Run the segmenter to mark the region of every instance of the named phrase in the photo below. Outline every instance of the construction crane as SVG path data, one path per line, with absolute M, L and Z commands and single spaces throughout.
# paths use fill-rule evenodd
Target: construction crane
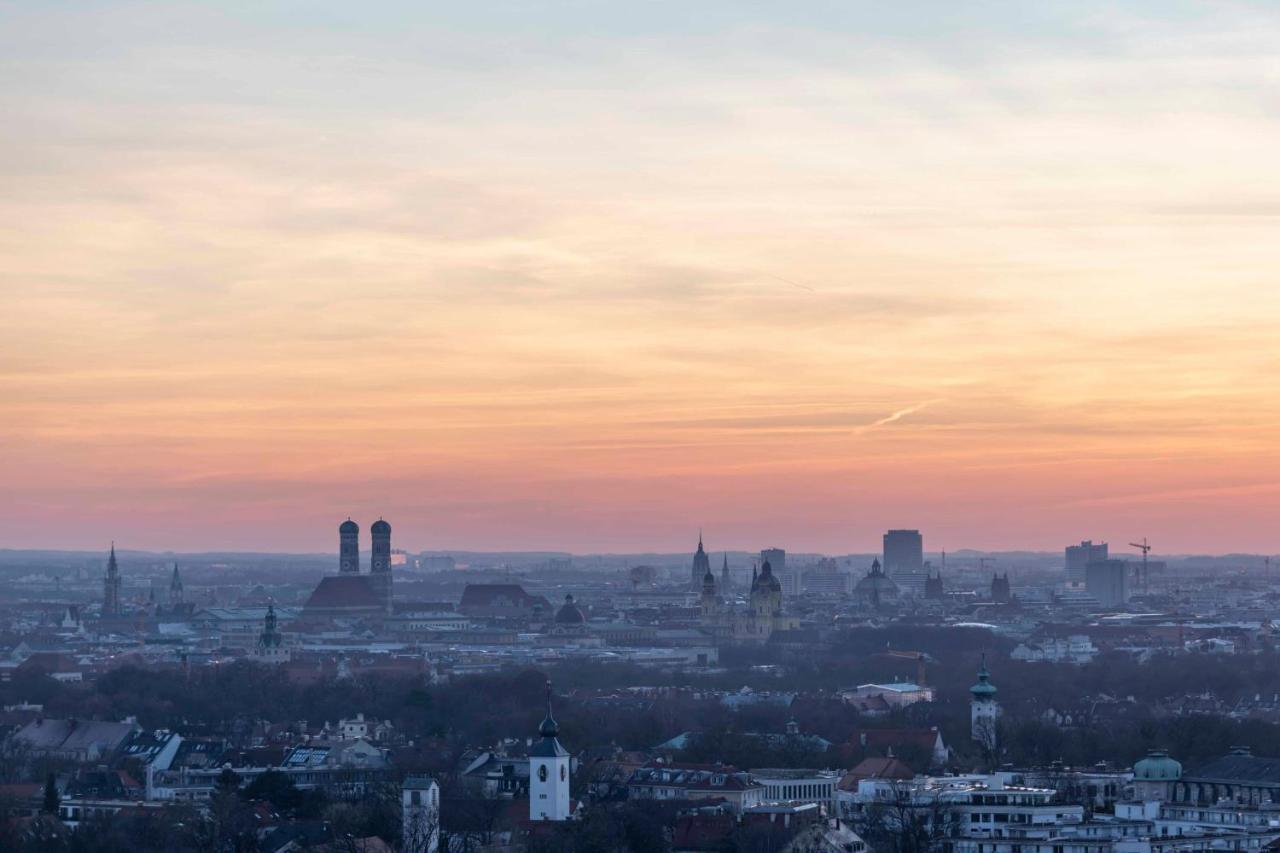
M 902 659 L 915 660 L 917 669 L 916 682 L 921 687 L 926 686 L 926 662 L 928 658 L 927 654 L 921 651 L 891 649 L 887 642 L 884 654 L 889 657 Z
M 1131 547 L 1141 550 L 1142 554 L 1142 564 L 1141 568 L 1142 586 L 1144 592 L 1148 591 L 1149 580 L 1148 567 L 1148 554 L 1152 547 L 1145 536 L 1142 543 L 1129 543 Z

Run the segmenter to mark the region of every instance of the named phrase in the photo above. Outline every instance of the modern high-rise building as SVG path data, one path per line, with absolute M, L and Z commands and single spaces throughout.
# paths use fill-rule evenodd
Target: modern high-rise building
M 887 531 L 883 537 L 883 566 L 885 573 L 891 576 L 922 573 L 924 568 L 923 549 L 923 539 L 919 531 L 914 529 L 897 529 Z
M 1108 560 L 1108 547 L 1107 543 L 1094 544 L 1091 540 L 1085 540 L 1078 545 L 1066 546 L 1065 551 L 1066 579 L 1069 584 L 1084 584 L 1086 580 L 1086 568 L 1092 562 Z
M 1128 599 L 1128 574 L 1131 566 L 1128 561 L 1116 559 L 1105 559 L 1091 562 L 1085 567 L 1086 592 L 1098 600 L 1103 607 L 1112 608 L 1124 606 Z

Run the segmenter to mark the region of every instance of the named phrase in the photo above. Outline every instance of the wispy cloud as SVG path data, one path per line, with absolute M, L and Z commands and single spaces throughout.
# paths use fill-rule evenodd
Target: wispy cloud
M 306 546 L 344 490 L 326 487 L 314 512 L 308 484 L 353 482 L 371 514 L 402 513 L 406 535 L 486 542 L 497 514 L 450 513 L 449 503 L 540 508 L 545 516 L 498 527 L 554 547 L 574 547 L 574 514 L 636 518 L 637 545 L 719 511 L 725 526 L 839 549 L 870 542 L 881 524 L 950 525 L 948 498 L 982 489 L 990 499 L 962 519 L 979 545 L 1019 524 L 1050 543 L 1078 538 L 1096 499 L 1114 516 L 1129 505 L 1131 469 L 1187 459 L 1156 491 L 1170 495 L 1162 541 L 1209 537 L 1176 504 L 1224 465 L 1243 485 L 1280 471 L 1273 346 L 1280 299 L 1268 276 L 1280 266 L 1275 199 L 1255 189 L 1279 182 L 1273 56 L 1280 16 L 1264 4 L 1194 6 L 928 2 L 928 13 L 871 3 L 746 4 L 715 0 L 697 6 L 546 3 L 497 11 L 461 6 L 312 4 L 306 21 L 266 5 L 226 10 L 205 4 L 9 5 L 0 10 L 4 134 L 0 136 L 0 398 L 0 465 L 11 485 L 0 498 L 0 534 L 29 545 L 64 535 L 63 518 L 96 518 L 82 535 L 191 536 L 210 547 L 280 535 L 279 546 Z M 238 481 L 246 503 L 273 508 L 271 521 L 217 524 Z M 208 524 L 179 525 L 167 509 L 175 482 L 193 490 L 185 507 Z M 129 501 L 103 504 L 105 483 Z

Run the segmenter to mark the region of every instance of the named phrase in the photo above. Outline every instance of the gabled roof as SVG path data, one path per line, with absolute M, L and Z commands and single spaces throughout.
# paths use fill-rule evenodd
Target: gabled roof
M 13 735 L 14 739 L 22 741 L 30 749 L 62 752 L 82 750 L 99 747 L 104 751 L 112 751 L 138 728 L 135 723 L 124 723 L 76 720 L 38 719 L 24 727 Z
M 539 605 L 549 608 L 549 604 L 544 597 L 529 595 L 520 584 L 466 584 L 458 606 L 459 610 L 467 608 L 508 607 L 521 608 L 531 608 Z
M 369 576 L 361 575 L 339 575 L 324 577 L 312 593 L 303 610 L 328 609 L 347 609 L 360 608 L 381 609 L 386 605 L 376 594 L 369 582 Z
M 875 750 L 911 748 L 931 751 L 937 747 L 941 735 L 937 729 L 913 729 L 898 728 L 894 729 L 866 729 L 855 731 L 850 739 L 850 743 Z
M 895 758 L 890 757 L 886 758 L 869 757 L 865 759 L 852 769 L 840 782 L 840 788 L 844 790 L 856 790 L 858 782 L 864 779 L 880 778 L 885 779 L 912 779 L 915 775 L 909 766 Z

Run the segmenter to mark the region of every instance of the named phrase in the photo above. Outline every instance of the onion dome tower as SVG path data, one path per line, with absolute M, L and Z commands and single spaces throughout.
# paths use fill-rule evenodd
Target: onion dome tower
M 551 682 L 546 682 L 546 716 L 538 730 L 540 740 L 529 750 L 530 770 L 530 820 L 535 821 L 564 821 L 571 817 L 571 802 L 569 793 L 570 755 L 558 741 L 559 727 L 553 715 L 551 701 Z
M 392 589 L 391 554 L 391 525 L 380 517 L 370 528 L 372 540 L 371 557 L 371 572 L 370 581 L 375 593 L 385 605 L 388 615 L 391 611 Z
M 985 664 L 984 654 L 977 674 L 978 680 L 970 689 L 971 697 L 971 738 L 992 753 L 997 747 L 996 724 L 1001 712 L 1000 707 L 996 699 L 997 689 L 990 681 L 990 675 Z
M 339 526 L 340 545 L 339 562 L 339 569 L 342 574 L 358 574 L 360 570 L 359 549 L 359 525 L 349 518 Z

